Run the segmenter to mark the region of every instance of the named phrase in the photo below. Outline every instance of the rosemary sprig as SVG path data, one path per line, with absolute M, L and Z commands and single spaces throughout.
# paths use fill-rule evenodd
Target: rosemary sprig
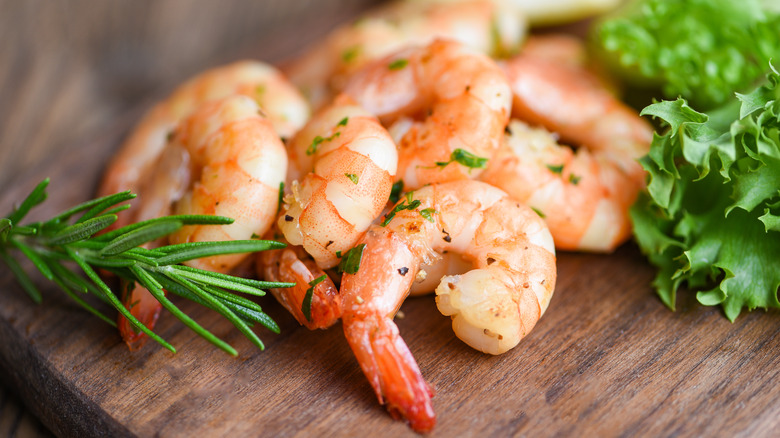
M 241 278 L 180 265 L 181 262 L 207 256 L 260 251 L 285 247 L 281 242 L 258 240 L 189 243 L 148 249 L 139 246 L 173 232 L 185 225 L 224 225 L 232 223 L 233 219 L 216 216 L 180 215 L 144 221 L 94 236 L 117 220 L 116 213 L 130 206 L 120 204 L 136 197 L 127 191 L 82 203 L 55 216 L 47 221 L 19 225 L 29 211 L 44 201 L 49 180 L 45 179 L 10 214 L 0 219 L 0 260 L 6 263 L 23 288 L 37 304 L 41 302 L 42 295 L 30 277 L 13 256 L 11 250 L 17 251 L 27 258 L 45 278 L 53 282 L 80 305 L 115 327 L 115 321 L 79 297 L 90 292 L 113 307 L 135 327 L 174 353 L 175 348 L 134 317 L 97 273 L 96 269 L 102 269 L 142 285 L 171 313 L 191 329 L 216 346 L 233 355 L 237 355 L 236 350 L 201 326 L 175 306 L 165 295 L 165 291 L 184 297 L 218 312 L 235 326 L 257 346 L 263 350 L 263 343 L 251 329 L 256 322 L 279 334 L 279 327 L 256 303 L 233 292 L 263 297 L 267 288 L 290 287 L 295 283 L 269 282 Z M 87 277 L 80 276 L 64 266 L 63 262 L 74 262 Z

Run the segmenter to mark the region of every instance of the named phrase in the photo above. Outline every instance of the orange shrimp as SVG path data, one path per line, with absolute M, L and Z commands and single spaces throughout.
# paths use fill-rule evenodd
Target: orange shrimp
M 645 174 L 636 160 L 648 152 L 652 134 L 651 127 L 632 110 L 618 100 L 587 72 L 580 68 L 564 65 L 536 56 L 521 55 L 504 64 L 514 92 L 513 117 L 554 132 L 554 135 L 518 122 L 510 123 L 505 146 L 489 164 L 481 179 L 506 191 L 515 198 L 532 206 L 544 215 L 559 249 L 610 252 L 630 237 L 631 229 L 628 211 L 644 184 Z M 575 152 L 556 142 L 558 136 L 567 143 L 583 146 Z
M 306 257 L 296 257 L 296 253 L 289 249 L 276 252 L 278 258 L 271 255 L 260 255 L 261 271 L 271 278 L 295 280 L 297 286 L 274 291 L 277 297 L 300 323 L 310 328 L 324 328 L 334 323 L 340 315 L 338 297 L 330 280 L 311 286 L 310 282 L 324 274 L 319 268 L 331 268 L 338 264 L 340 255 L 354 246 L 356 241 L 382 211 L 390 194 L 397 164 L 397 153 L 395 143 L 376 118 L 357 105 L 347 95 L 341 95 L 329 106 L 318 112 L 294 138 L 289 146 L 291 178 L 300 178 L 292 182 L 292 194 L 285 198 L 284 208 L 276 225 L 291 245 L 301 246 L 319 267 L 316 275 L 307 268 Z M 310 288 L 314 288 L 311 315 L 307 317 L 302 310 L 303 300 Z
M 100 196 L 128 190 L 139 195 L 138 202 L 144 203 L 142 185 L 153 177 L 153 169 L 165 150 L 170 136 L 180 121 L 189 115 L 203 103 L 235 94 L 243 94 L 255 99 L 274 126 L 280 137 L 289 138 L 303 126 L 309 115 L 308 105 L 295 87 L 286 80 L 275 68 L 263 63 L 252 61 L 242 61 L 207 71 L 190 79 L 179 87 L 166 99 L 155 106 L 147 113 L 121 147 L 108 166 L 98 190 Z M 131 216 L 132 210 L 120 214 L 116 227 L 137 221 L 137 217 Z M 156 190 L 165 190 L 162 186 Z
M 279 186 L 286 174 L 286 151 L 270 120 L 261 114 L 260 107 L 250 98 L 241 94 L 210 102 L 203 105 L 177 127 L 163 155 L 180 157 L 180 159 L 161 159 L 152 169 L 153 179 L 145 183 L 152 189 L 146 191 L 140 210 L 141 217 L 153 217 L 172 213 L 221 215 L 233 218 L 236 222 L 223 226 L 186 226 L 169 236 L 170 243 L 250 239 L 255 234 L 262 234 L 269 228 L 276 214 Z M 160 312 L 160 303 L 148 298 L 149 292 L 139 286 L 133 289 L 123 288 L 127 307 L 147 325 L 154 324 Z M 187 262 L 191 266 L 221 272 L 229 271 L 245 258 L 245 253 L 204 258 Z M 134 349 L 142 346 L 146 338 L 135 332 L 125 318 L 120 318 L 120 332 L 129 346 Z
M 371 113 L 376 114 L 388 128 L 399 147 L 399 164 L 396 180 L 403 180 L 405 188 L 414 189 L 430 183 L 474 178 L 479 175 L 486 160 L 492 157 L 501 144 L 504 129 L 508 121 L 511 102 L 511 91 L 505 75 L 491 59 L 454 41 L 437 40 L 423 47 L 410 47 L 370 64 L 352 77 L 344 91 Z
M 527 27 L 523 15 L 512 5 L 486 0 L 474 0 L 443 3 L 417 0 L 394 1 L 375 9 L 353 23 L 338 28 L 299 58 L 290 63 L 284 70 L 293 83 L 300 87 L 316 109 L 328 101 L 331 97 L 342 91 L 350 76 L 370 62 L 388 55 L 410 44 L 426 44 L 437 38 L 448 38 L 456 40 L 475 50 L 488 55 L 504 55 L 516 53 L 526 33 Z
M 500 354 L 514 347 L 534 326 L 549 304 L 556 282 L 555 252 L 551 236 L 543 220 L 529 208 L 511 199 L 499 189 L 477 181 L 462 180 L 427 186 L 410 193 L 392 210 L 381 225 L 373 225 L 358 243 L 364 247 L 357 272 L 344 274 L 341 287 L 343 328 L 349 343 L 380 402 L 386 403 L 393 416 L 405 418 L 416 431 L 428 431 L 435 425 L 435 416 L 431 402 L 432 391 L 421 375 L 420 371 L 392 319 L 425 265 L 432 263 L 445 251 L 462 254 L 476 268 L 464 274 L 444 276 L 436 290 L 438 308 L 446 315 L 450 315 L 456 335 L 472 347 L 491 354 Z

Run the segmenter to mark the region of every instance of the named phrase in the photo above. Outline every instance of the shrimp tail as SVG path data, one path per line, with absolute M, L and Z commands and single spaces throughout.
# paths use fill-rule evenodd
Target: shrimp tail
M 428 432 L 435 426 L 436 418 L 432 404 L 433 390 L 422 376 L 414 358 L 400 335 L 397 327 L 390 318 L 379 315 L 373 315 L 363 318 L 344 318 L 343 323 L 345 335 L 364 373 L 373 387 L 380 403 L 387 405 L 387 409 L 394 418 L 406 420 L 412 429 L 418 432 Z
M 270 290 L 277 299 L 295 318 L 302 325 L 312 330 L 317 329 L 324 329 L 333 325 L 341 316 L 341 299 L 338 290 L 333 282 L 315 262 L 309 258 L 298 248 L 286 248 L 281 250 L 265 251 L 258 256 L 258 272 L 262 273 L 267 280 L 272 281 L 295 283 L 295 286 L 287 288 L 275 288 Z M 309 293 L 311 290 L 311 301 L 306 300 Z M 316 282 L 321 276 L 326 276 L 322 281 Z
M 163 306 L 154 298 L 148 290 L 134 282 L 121 279 L 121 301 L 128 311 L 148 328 L 153 329 L 160 315 Z M 138 330 L 123 316 L 119 314 L 117 320 L 118 329 L 123 340 L 131 351 L 136 351 L 143 347 L 148 339 L 148 336 Z

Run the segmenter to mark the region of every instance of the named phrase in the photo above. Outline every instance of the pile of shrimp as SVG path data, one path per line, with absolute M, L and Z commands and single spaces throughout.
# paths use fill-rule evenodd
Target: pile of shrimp
M 630 238 L 629 210 L 645 180 L 637 159 L 648 152 L 652 132 L 648 124 L 616 97 L 614 84 L 590 61 L 581 41 L 568 35 L 530 35 L 522 13 L 496 1 L 472 0 L 458 2 L 404 1 L 389 4 L 350 25 L 342 26 L 301 57 L 279 68 L 256 61 L 240 62 L 205 72 L 189 80 L 148 113 L 109 165 L 99 191 L 104 194 L 128 189 L 138 193 L 139 207 L 121 218 L 119 225 L 172 213 L 216 214 L 237 219 L 231 226 L 188 226 L 168 238 L 171 243 L 240 239 L 262 236 L 285 241 L 289 247 L 253 256 L 257 275 L 265 280 L 293 282 L 296 286 L 271 291 L 299 323 L 310 329 L 325 329 L 340 321 L 347 341 L 378 398 L 392 414 L 420 432 L 432 430 L 436 421 L 430 388 L 392 320 L 407 295 L 435 292 L 438 309 L 452 319 L 453 332 L 471 347 L 496 356 L 513 348 L 530 332 L 549 305 L 556 283 L 556 249 L 609 252 Z M 142 287 L 125 287 L 124 303 L 143 322 L 152 327 L 160 313 L 160 306 Z M 221 273 L 247 265 L 246 254 L 195 260 L 192 265 Z M 131 348 L 139 348 L 145 340 L 120 317 L 120 333 Z

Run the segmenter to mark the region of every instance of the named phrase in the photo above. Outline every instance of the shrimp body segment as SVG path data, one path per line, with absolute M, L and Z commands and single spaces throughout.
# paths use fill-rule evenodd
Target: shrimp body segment
M 290 64 L 284 70 L 295 84 L 300 87 L 315 107 L 319 107 L 332 96 L 342 91 L 350 76 L 370 62 L 388 55 L 410 44 L 426 44 L 437 38 L 448 38 L 458 41 L 479 52 L 490 55 L 502 55 L 515 53 L 523 39 L 527 29 L 523 15 L 512 5 L 486 0 L 474 0 L 442 3 L 416 0 L 403 0 L 389 3 L 370 12 L 353 23 L 342 26 L 330 34 L 327 38 Z
M 499 66 L 487 57 L 459 43 L 448 40 L 436 40 L 426 46 L 406 48 L 367 66 L 352 77 L 344 91 L 370 112 L 377 115 L 388 128 L 399 147 L 399 167 L 396 180 L 403 180 L 406 189 L 414 189 L 430 183 L 475 178 L 481 171 L 481 165 L 467 165 L 452 158 L 459 154 L 466 154 L 475 158 L 490 159 L 502 143 L 503 131 L 508 122 L 512 96 L 508 81 Z
M 459 253 L 472 263 L 473 269 L 461 275 L 445 275 L 436 289 L 438 308 L 451 317 L 456 335 L 475 349 L 492 354 L 500 354 L 514 347 L 534 326 L 549 304 L 556 282 L 555 254 L 552 238 L 544 222 L 533 210 L 509 198 L 503 191 L 484 183 L 466 180 L 430 185 L 410 193 L 399 205 L 414 205 L 412 209 L 395 210 L 395 216 L 372 226 L 358 243 L 365 245 L 359 269 L 355 274 L 345 274 L 342 280 L 342 320 L 346 336 L 361 366 L 381 401 L 387 401 L 390 411 L 405 417 L 417 431 L 432 424 L 429 390 L 406 346 L 399 337 L 392 319 L 420 272 L 438 259 L 443 252 Z
M 544 215 L 559 249 L 610 252 L 630 237 L 631 229 L 628 211 L 644 184 L 645 175 L 636 159 L 648 152 L 652 134 L 651 128 L 636 113 L 620 102 L 590 74 L 581 68 L 556 64 L 547 59 L 522 55 L 504 64 L 514 91 L 513 116 L 525 122 L 513 121 L 509 126 L 504 146 L 481 176 L 482 180 L 502 189 L 518 200 L 527 203 Z M 558 138 L 581 147 L 575 151 L 558 143 Z

